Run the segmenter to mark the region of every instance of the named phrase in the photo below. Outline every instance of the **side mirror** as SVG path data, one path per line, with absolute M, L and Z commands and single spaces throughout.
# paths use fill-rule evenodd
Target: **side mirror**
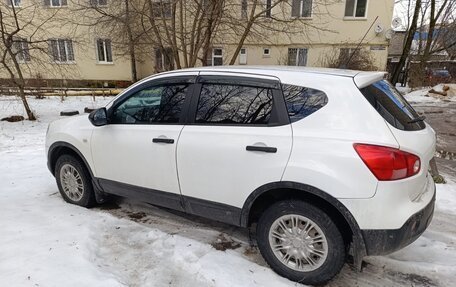
M 105 107 L 92 111 L 89 115 L 89 119 L 94 126 L 103 126 L 108 124 L 107 111 Z

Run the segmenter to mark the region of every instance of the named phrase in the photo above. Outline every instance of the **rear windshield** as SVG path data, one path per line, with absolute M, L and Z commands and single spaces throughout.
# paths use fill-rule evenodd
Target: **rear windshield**
M 399 129 L 409 131 L 420 130 L 426 128 L 423 120 L 399 92 L 386 80 L 382 80 L 372 84 L 360 90 L 362 93 L 371 104 L 388 123 Z

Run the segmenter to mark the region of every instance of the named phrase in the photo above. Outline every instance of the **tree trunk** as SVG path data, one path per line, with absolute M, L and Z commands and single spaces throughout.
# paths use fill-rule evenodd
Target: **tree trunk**
M 131 42 L 130 45 L 130 53 L 131 69 L 132 81 L 134 82 L 138 81 L 137 70 L 136 59 L 136 55 L 134 46 Z
M 394 86 L 398 82 L 399 76 L 401 71 L 405 65 L 406 61 L 409 56 L 412 43 L 417 27 L 417 21 L 419 16 L 419 12 L 421 7 L 421 0 L 417 0 L 415 4 L 415 7 L 411 25 L 410 25 L 406 40 L 406 42 L 403 49 L 400 60 L 393 73 L 391 80 L 391 81 Z
M 28 102 L 25 95 L 24 87 L 19 87 L 19 97 L 20 97 L 27 114 L 28 120 L 32 121 L 36 120 L 36 118 L 34 114 L 31 110 L 28 104 Z
M 434 34 L 436 25 L 439 18 L 444 9 L 447 5 L 447 0 L 445 0 L 442 4 L 441 2 L 441 6 L 437 12 L 436 9 L 436 0 L 431 0 L 431 7 L 428 33 L 427 35 L 425 48 L 423 54 L 421 61 L 421 64 L 424 65 L 426 61 L 428 61 L 430 57 L 431 53 L 431 47 L 434 40 Z
M 435 20 L 435 11 L 436 5 L 435 0 L 431 0 L 431 9 L 430 14 L 429 27 L 427 33 L 425 47 L 422 56 L 420 52 L 419 51 L 418 55 L 421 55 L 420 64 L 419 68 L 417 72 L 418 79 L 423 79 L 423 83 L 425 76 L 426 64 L 430 57 L 430 52 L 433 39 L 436 21 Z M 421 48 L 421 41 L 422 39 L 420 37 L 420 45 L 419 45 Z
M 234 65 L 242 47 L 243 47 L 245 40 L 246 40 L 251 28 L 253 24 L 253 21 L 250 21 L 248 22 L 243 34 L 240 39 L 238 43 L 234 53 L 229 63 L 229 65 Z
M 205 18 L 202 18 L 202 20 L 199 24 L 206 24 L 206 28 L 203 37 L 202 41 L 203 41 L 201 46 L 198 42 L 196 46 L 197 47 L 196 54 L 198 54 L 200 46 L 202 51 L 202 56 L 201 60 L 202 66 L 207 66 L 207 60 L 212 53 L 212 44 L 213 36 L 217 27 L 222 16 L 223 6 L 223 1 L 217 2 L 219 1 L 213 1 L 211 4 L 210 16 L 205 23 Z
M 256 18 L 255 13 L 256 8 L 258 0 L 255 0 L 252 5 L 251 11 L 250 12 L 249 19 L 244 30 L 242 35 L 238 43 L 234 53 L 229 63 L 229 65 L 234 65 L 242 47 L 243 47 L 244 43 L 247 38 L 254 23 Z
M 125 0 L 125 5 L 126 11 L 125 9 L 126 17 L 124 25 L 125 23 L 126 30 L 128 34 L 128 38 L 129 42 L 128 44 L 130 57 L 131 67 L 131 71 L 132 81 L 135 82 L 138 80 L 137 73 L 136 59 L 135 46 L 133 35 L 130 24 L 130 10 L 129 1 Z

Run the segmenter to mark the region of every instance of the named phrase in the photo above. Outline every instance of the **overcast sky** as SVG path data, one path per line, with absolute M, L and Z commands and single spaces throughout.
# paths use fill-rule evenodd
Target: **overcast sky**
M 394 7 L 394 10 L 393 19 L 397 17 L 401 18 L 402 24 L 402 29 L 405 29 L 405 26 L 407 22 L 407 18 L 408 0 L 403 0 L 401 1 L 395 1 L 396 3 Z M 414 4 L 411 8 L 412 11 L 409 13 L 413 14 L 413 13 Z M 401 30 L 401 28 L 399 27 L 395 29 L 397 30 Z
M 407 12 L 409 0 L 395 0 L 396 3 L 394 7 L 394 14 L 393 18 L 397 17 L 401 18 L 403 27 L 401 28 L 405 30 L 405 26 L 407 23 Z M 412 4 L 410 13 L 410 18 L 413 14 L 414 5 Z M 442 1 L 443 0 L 436 0 L 437 6 L 437 8 Z M 422 0 L 423 4 L 429 2 L 429 0 Z M 453 14 L 456 18 L 456 9 L 455 8 Z M 412 0 L 411 0 L 413 4 L 416 1 Z M 394 30 L 400 30 L 400 28 L 398 28 Z

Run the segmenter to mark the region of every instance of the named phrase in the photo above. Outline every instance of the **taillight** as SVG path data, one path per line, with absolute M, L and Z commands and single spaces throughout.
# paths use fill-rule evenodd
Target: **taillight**
M 364 144 L 354 144 L 355 150 L 369 169 L 376 177 L 379 180 L 383 181 L 403 179 L 417 174 L 420 170 L 420 165 L 421 167 L 419 156 L 393 148 L 381 146 Z

